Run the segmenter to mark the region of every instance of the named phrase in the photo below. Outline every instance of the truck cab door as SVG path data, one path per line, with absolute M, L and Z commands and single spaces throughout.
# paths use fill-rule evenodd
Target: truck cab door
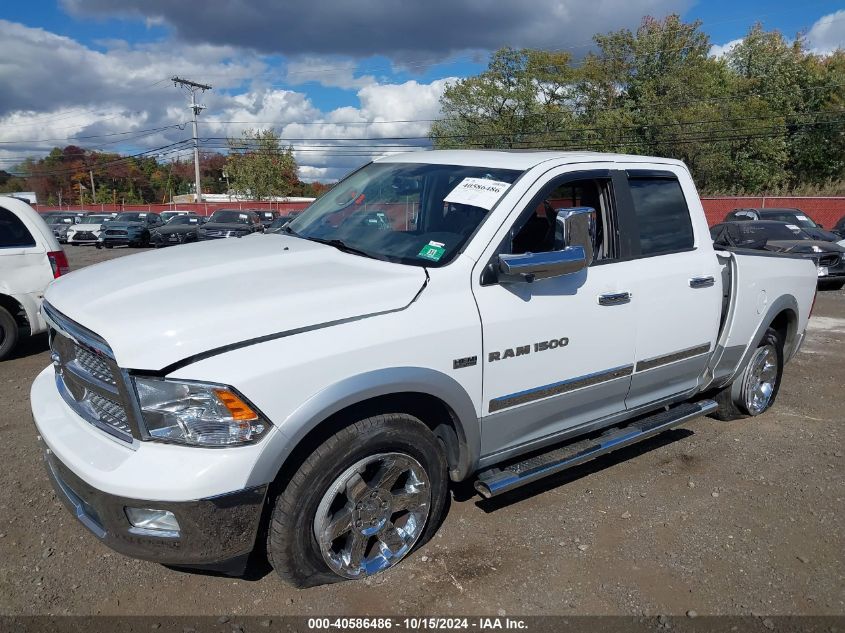
M 482 325 L 483 350 L 482 457 L 507 454 L 552 441 L 568 431 L 623 411 L 634 365 L 634 308 L 621 294 L 628 264 L 619 257 L 616 224 L 615 180 L 625 175 L 607 170 L 577 171 L 561 167 L 550 171 L 530 188 L 498 233 L 475 269 L 473 287 Z M 554 241 L 549 239 L 550 222 L 557 209 L 588 206 L 597 209 L 598 227 L 595 261 L 587 268 L 564 276 L 528 281 L 505 281 L 498 269 L 498 254 L 552 251 Z
M 722 283 L 720 269 L 697 193 L 688 174 L 667 167 L 665 171 L 633 169 L 627 171 L 629 197 L 621 206 L 627 210 L 630 230 L 633 235 L 630 282 L 636 341 L 635 368 L 626 404 L 631 409 L 684 394 L 697 388 L 706 369 L 718 334 L 722 300 Z

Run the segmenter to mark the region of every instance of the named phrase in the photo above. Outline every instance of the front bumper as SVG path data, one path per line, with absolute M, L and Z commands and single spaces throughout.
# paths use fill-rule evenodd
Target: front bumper
M 86 421 L 70 408 L 58 392 L 53 367 L 48 367 L 35 378 L 30 396 L 34 421 L 43 445 L 50 477 L 61 500 L 82 523 L 106 545 L 128 556 L 168 564 L 227 571 L 237 574 L 254 545 L 262 513 L 267 484 L 252 485 L 248 480 L 262 447 L 258 445 L 228 449 L 209 449 L 136 441 L 132 446 L 114 438 Z M 174 513 L 181 529 L 177 538 L 136 532 L 126 517 L 125 507 L 168 510 Z
M 127 498 L 105 493 L 87 484 L 63 464 L 49 448 L 44 450 L 48 475 L 59 498 L 84 526 L 107 546 L 120 553 L 134 558 L 172 565 L 200 567 L 236 573 L 242 572 L 254 544 L 261 516 L 267 486 L 264 485 L 215 497 L 186 502 L 166 502 Z M 169 510 L 176 516 L 180 529 L 178 536 L 157 536 L 151 531 L 133 527 L 126 516 L 126 507 Z
M 99 235 L 93 233 L 89 238 L 86 234 L 81 235 L 76 233 L 72 234 L 68 234 L 66 242 L 69 244 L 95 244 L 99 239 Z
M 156 233 L 152 233 L 150 239 L 150 243 L 160 247 L 177 245 L 191 241 L 195 241 L 195 239 L 188 234 L 171 234 L 163 235 Z

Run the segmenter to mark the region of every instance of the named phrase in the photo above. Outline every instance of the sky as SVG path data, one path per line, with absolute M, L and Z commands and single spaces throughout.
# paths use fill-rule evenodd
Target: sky
M 484 70 L 491 51 L 503 46 L 567 50 L 577 58 L 592 50 L 592 35 L 622 28 L 635 28 L 645 15 L 659 17 L 678 12 L 685 20 L 700 19 L 712 42 L 711 55 L 725 54 L 758 20 L 767 29 L 779 29 L 790 39 L 802 33 L 810 50 L 823 54 L 845 45 L 845 1 L 745 0 L 591 0 L 449 0 L 212 0 L 202 3 L 159 0 L 5 0 L 0 11 L 0 169 L 11 170 L 23 157 L 43 155 L 53 147 L 73 144 L 87 148 L 131 154 L 147 152 L 164 161 L 191 157 L 191 149 L 181 141 L 191 138 L 189 96 L 169 79 L 176 75 L 213 86 L 198 99 L 205 106 L 198 123 L 202 147 L 218 150 L 245 129 L 272 127 L 294 146 L 302 180 L 333 181 L 377 155 L 426 148 L 430 122 L 439 115 L 439 98 L 450 83 Z

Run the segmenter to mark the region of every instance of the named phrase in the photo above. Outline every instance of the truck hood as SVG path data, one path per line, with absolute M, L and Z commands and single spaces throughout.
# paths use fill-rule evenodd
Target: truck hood
M 61 277 L 49 286 L 44 298 L 58 311 L 107 340 L 120 367 L 156 371 L 193 356 L 255 339 L 312 326 L 324 326 L 343 319 L 358 318 L 407 307 L 424 287 L 428 276 L 424 268 L 384 262 L 338 251 L 333 247 L 283 235 L 264 235 L 249 239 L 216 240 L 128 256 L 91 266 Z
M 122 221 L 120 222 L 113 221 L 106 223 L 104 228 L 109 229 L 118 229 L 125 230 L 133 228 L 144 228 L 144 223 L 140 222 L 128 222 Z

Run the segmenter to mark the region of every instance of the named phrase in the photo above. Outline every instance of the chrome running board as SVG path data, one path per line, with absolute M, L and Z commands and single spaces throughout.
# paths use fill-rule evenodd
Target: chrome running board
M 694 403 L 684 403 L 622 426 L 611 427 L 598 437 L 577 441 L 528 458 L 524 460 L 482 471 L 474 485 L 476 490 L 485 498 L 490 498 L 586 462 L 599 456 L 644 440 L 692 419 L 712 413 L 719 407 L 714 400 L 704 400 Z

